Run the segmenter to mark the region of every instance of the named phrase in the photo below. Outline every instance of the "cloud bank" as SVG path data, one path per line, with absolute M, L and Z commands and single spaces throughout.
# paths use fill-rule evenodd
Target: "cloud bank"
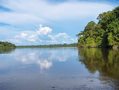
M 73 38 L 66 33 L 62 32 L 63 33 L 53 33 L 53 29 L 51 27 L 40 25 L 40 27 L 36 30 L 32 31 L 34 30 L 23 31 L 14 36 L 13 38 L 8 41 L 18 44 L 17 45 L 23 44 L 21 43 L 25 42 L 24 43 L 26 46 L 29 42 L 29 44 L 33 44 L 34 42 L 35 46 L 37 44 L 60 44 L 69 43 L 76 42 L 76 38 Z
M 108 11 L 106 10 L 110 10 L 114 7 L 112 5 L 104 3 L 93 2 L 89 2 L 73 1 L 67 1 L 62 3 L 56 4 L 50 3 L 46 1 L 48 0 L 23 0 L 7 0 L 2 3 L 2 6 L 4 6 L 4 8 L 7 8 L 13 11 L 9 12 L 2 12 L 0 15 L 0 21 L 4 22 L 5 23 L 19 24 L 28 23 L 33 23 L 53 21 L 67 20 L 72 19 L 79 19 L 86 18 L 92 16 L 96 16 L 101 12 Z
M 58 2 L 53 0 L 52 2 L 48 0 L 1 0 L 0 3 L 0 31 L 2 32 L 0 38 L 2 40 L 4 40 L 12 42 L 18 45 L 27 44 L 42 44 L 69 43 L 73 43 L 77 41 L 76 38 L 72 37 L 68 33 L 72 34 L 72 31 L 70 31 L 71 29 L 76 30 L 75 25 L 76 27 L 75 23 L 71 23 L 73 24 L 68 26 L 69 22 L 70 23 L 75 20 L 76 24 L 78 20 L 80 20 L 79 27 L 81 22 L 82 24 L 84 20 L 85 22 L 86 20 L 85 24 L 88 22 L 89 18 L 93 17 L 93 19 L 97 17 L 99 13 L 113 9 L 114 6 L 108 3 L 96 2 L 91 2 L 75 0 L 65 0 L 62 2 Z M 58 25 L 56 25 L 57 23 L 60 24 L 61 28 L 63 28 L 64 29 L 60 31 Z M 41 24 L 36 30 L 32 28 L 37 28 L 35 27 Z M 50 25 L 54 27 L 56 28 L 54 29 L 53 30 L 50 26 L 49 28 Z M 76 32 L 78 32 L 81 30 L 79 29 L 78 28 Z M 67 23 L 67 26 L 65 26 L 64 22 Z M 45 25 L 49 25 L 47 26 L 42 26 L 42 24 Z M 4 35 L 2 35 L 6 32 L 8 33 Z M 3 30 L 5 30 L 5 31 L 3 34 Z M 78 33 L 74 33 L 75 35 Z M 67 27 L 69 28 L 64 28 Z

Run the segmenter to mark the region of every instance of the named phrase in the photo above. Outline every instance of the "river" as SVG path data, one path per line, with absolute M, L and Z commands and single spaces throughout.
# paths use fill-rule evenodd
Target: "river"
M 89 49 L 84 49 L 82 48 L 78 49 L 74 47 L 64 47 L 60 48 L 18 48 L 14 50 L 8 52 L 6 51 L 0 51 L 0 90 L 119 90 L 119 51 L 114 50 L 110 50 L 94 49 L 95 48 Z

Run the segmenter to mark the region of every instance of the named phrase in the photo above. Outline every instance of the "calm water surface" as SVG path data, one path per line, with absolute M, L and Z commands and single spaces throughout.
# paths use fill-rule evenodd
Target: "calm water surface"
M 67 48 L 24 48 L 22 49 L 16 49 L 10 52 L 11 51 L 0 51 L 0 90 L 119 90 L 119 51 L 95 49 L 87 49 Z

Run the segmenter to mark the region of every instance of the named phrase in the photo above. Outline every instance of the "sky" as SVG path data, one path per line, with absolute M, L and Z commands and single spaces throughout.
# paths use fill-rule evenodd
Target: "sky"
M 119 5 L 119 1 L 117 0 L 0 0 L 0 41 L 8 41 L 13 43 L 17 45 L 37 45 L 52 44 L 75 43 L 77 42 L 77 38 L 76 36 L 79 32 L 83 31 L 86 25 L 89 21 L 93 21 L 97 22 L 97 17 L 100 13 L 112 10 L 117 6 Z

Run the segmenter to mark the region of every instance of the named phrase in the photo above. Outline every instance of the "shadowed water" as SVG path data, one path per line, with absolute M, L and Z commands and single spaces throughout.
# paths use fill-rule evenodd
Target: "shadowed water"
M 0 56 L 0 90 L 118 90 L 119 88 L 119 51 L 110 50 L 92 49 L 83 49 L 71 48 L 66 47 L 64 48 L 31 48 L 15 49 L 14 51 L 7 53 L 1 53 Z

